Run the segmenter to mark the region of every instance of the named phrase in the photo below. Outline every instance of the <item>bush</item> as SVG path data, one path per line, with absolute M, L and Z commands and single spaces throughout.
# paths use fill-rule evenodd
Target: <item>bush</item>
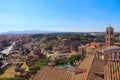
M 59 58 L 55 59 L 55 61 L 56 65 L 63 64 L 64 64 L 68 63 L 67 59 L 63 58 Z
M 1 43 L 3 47 L 4 45 L 6 47 L 12 45 L 9 43 L 11 42 L 7 40 L 3 40 Z
M 0 78 L 0 80 L 26 80 L 24 78 L 20 77 L 16 77 L 12 78 Z
M 68 60 L 70 64 L 74 65 L 74 62 L 77 61 L 82 60 L 84 57 L 82 55 L 78 54 L 74 54 L 70 56 Z
M 52 46 L 48 45 L 45 47 L 45 50 L 52 50 Z
M 49 61 L 50 58 L 42 58 L 44 59 L 40 59 L 35 65 L 30 66 L 30 72 L 31 74 L 35 74 L 41 67 L 47 65 Z

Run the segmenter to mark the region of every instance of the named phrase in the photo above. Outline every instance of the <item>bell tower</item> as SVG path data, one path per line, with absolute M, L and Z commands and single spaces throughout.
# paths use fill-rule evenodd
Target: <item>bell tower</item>
M 114 30 L 109 23 L 109 27 L 106 28 L 106 46 L 111 46 L 114 42 Z

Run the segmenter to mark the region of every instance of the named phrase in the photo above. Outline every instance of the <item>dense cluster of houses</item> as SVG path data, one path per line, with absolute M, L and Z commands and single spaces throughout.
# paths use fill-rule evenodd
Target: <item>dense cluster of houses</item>
M 51 50 L 47 50 L 43 47 L 41 47 L 41 43 L 40 43 L 31 37 L 31 35 L 11 35 L 11 39 L 9 35 L 9 37 L 14 44 L 12 48 L 10 50 L 7 55 L 0 55 L 0 58 L 3 59 L 0 63 L 0 73 L 3 77 L 6 73 L 6 70 L 10 68 L 11 69 L 13 69 L 12 75 L 14 72 L 14 75 L 8 77 L 21 76 L 27 78 L 29 77 L 29 66 L 35 65 L 37 61 L 45 57 L 50 57 L 51 63 L 48 64 L 48 67 L 44 67 L 36 74 L 34 79 L 33 80 L 74 80 L 120 80 L 120 77 L 119 77 L 115 75 L 120 75 L 119 68 L 116 67 L 120 67 L 120 44 L 118 43 L 114 43 L 114 30 L 110 25 L 106 30 L 106 41 L 105 43 L 95 42 L 90 42 L 86 44 L 82 44 L 80 41 L 76 40 L 64 39 L 60 39 L 60 42 L 55 44 L 49 45 L 52 47 Z M 68 67 L 66 68 L 57 68 L 51 65 L 55 65 L 55 63 L 51 61 L 53 61 L 57 58 L 66 58 L 70 57 L 71 54 L 81 54 L 84 58 L 84 60 L 80 61 L 79 62 L 78 67 L 72 68 Z M 0 44 L 0 49 L 2 49 L 2 47 Z M 114 74 L 109 74 L 110 72 L 110 71 Z M 4 39 L 8 39 L 9 38 L 4 38 Z M 0 38 L 1 41 L 2 39 L 3 38 Z M 45 74 L 44 75 L 44 76 L 41 75 Z M 59 73 L 59 77 L 58 75 Z

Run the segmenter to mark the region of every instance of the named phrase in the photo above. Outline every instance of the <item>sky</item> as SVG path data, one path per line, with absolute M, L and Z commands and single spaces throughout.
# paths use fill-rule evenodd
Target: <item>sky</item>
M 120 0 L 0 0 L 0 32 L 13 31 L 33 30 L 54 31 L 58 31 L 77 32 L 83 32 L 90 31 L 88 32 L 99 31 L 105 31 L 106 27 L 110 24 L 115 30 L 116 31 L 120 31 Z

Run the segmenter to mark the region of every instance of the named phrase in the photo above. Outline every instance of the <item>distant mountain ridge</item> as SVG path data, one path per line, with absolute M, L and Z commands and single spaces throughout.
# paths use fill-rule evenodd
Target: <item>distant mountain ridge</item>
M 25 30 L 23 31 L 13 31 L 1 32 L 0 34 L 32 34 L 45 33 L 54 33 L 58 31 L 47 31 L 35 30 Z

